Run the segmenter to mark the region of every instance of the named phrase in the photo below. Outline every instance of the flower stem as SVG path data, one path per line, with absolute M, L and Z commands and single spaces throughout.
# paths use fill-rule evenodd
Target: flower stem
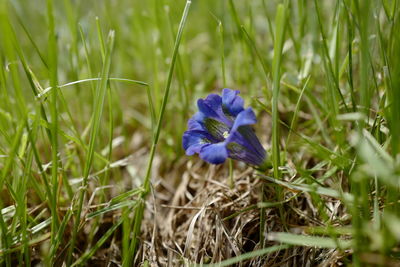
M 229 159 L 229 174 L 230 188 L 232 189 L 234 188 L 234 184 L 233 169 L 233 160 L 231 159 Z

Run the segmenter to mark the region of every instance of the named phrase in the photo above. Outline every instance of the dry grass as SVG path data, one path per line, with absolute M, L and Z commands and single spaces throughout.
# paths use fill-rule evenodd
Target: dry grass
M 260 211 L 261 203 L 276 203 L 277 195 L 277 184 L 263 180 L 256 171 L 239 162 L 235 162 L 234 175 L 234 188 L 230 187 L 229 175 L 227 166 L 210 165 L 194 157 L 183 157 L 170 168 L 162 164 L 161 158 L 157 156 L 153 170 L 154 176 L 152 193 L 148 199 L 142 230 L 140 248 L 135 260 L 135 265 L 141 265 L 147 262 L 152 266 L 181 266 L 196 263 L 210 263 L 217 262 L 259 249 Z M 265 209 L 266 214 L 265 243 L 266 247 L 279 244 L 272 239 L 275 232 L 289 232 L 308 235 L 313 227 L 327 227 L 320 215 L 321 207 L 315 207 L 310 194 L 280 186 L 283 191 L 284 200 L 279 204 Z M 237 266 L 342 266 L 350 253 L 342 253 L 335 249 L 323 249 L 312 247 L 293 246 L 293 247 L 243 262 Z M 140 133 L 132 134 L 131 146 L 127 152 L 117 147 L 114 152 L 124 159 L 117 167 L 126 177 L 121 184 L 113 185 L 109 192 L 112 198 L 114 189 L 122 186 L 131 187 L 130 183 L 141 183 L 131 178 L 141 176 L 143 172 L 144 156 L 147 152 L 145 142 Z M 88 263 L 97 266 L 118 266 L 121 262 L 121 229 L 119 229 L 112 239 L 108 240 Z M 344 226 L 343 222 L 350 225 L 349 215 L 339 200 L 323 196 L 325 205 L 323 209 L 335 226 Z M 111 227 L 121 215 L 121 209 L 104 216 L 94 239 L 93 244 Z M 92 245 L 85 242 L 92 228 L 89 221 L 80 235 L 79 246 L 82 250 Z M 297 176 L 289 159 L 284 182 L 292 182 Z M 265 197 L 263 202 L 261 188 L 265 184 Z M 96 181 L 92 180 L 92 193 L 96 190 Z M 269 117 L 264 116 L 261 123 L 268 123 Z M 264 141 L 269 133 L 265 132 L 263 137 Z M 280 213 L 281 208 L 284 212 L 284 217 Z M 327 184 L 333 183 L 328 179 Z
M 216 262 L 246 253 L 260 248 L 259 243 L 259 209 L 256 204 L 261 202 L 261 190 L 263 182 L 252 169 L 244 166 L 238 166 L 235 171 L 235 187 L 230 189 L 227 169 L 222 167 L 209 166 L 197 160 L 193 160 L 182 164 L 171 176 L 181 178 L 177 188 L 163 180 L 154 187 L 152 200 L 147 209 L 141 253 L 142 260 L 149 260 L 152 266 L 182 266 L 184 262 L 199 263 Z M 280 207 L 284 208 L 286 221 L 282 222 L 279 215 L 279 207 L 266 208 L 267 224 L 264 232 L 268 240 L 270 234 L 287 230 L 297 233 L 305 233 L 308 227 L 325 225 L 319 218 L 318 210 L 313 205 L 309 195 L 304 194 L 298 195 L 289 190 L 285 190 L 285 203 Z M 286 250 L 272 253 L 265 257 L 252 259 L 237 266 L 340 266 L 342 255 L 331 249 L 321 249 L 306 247 L 293 247 Z M 339 202 L 332 200 L 329 204 L 332 208 L 331 216 L 343 216 L 343 211 Z M 267 186 L 266 195 L 266 202 L 274 202 L 276 198 L 274 186 Z M 272 241 L 267 241 L 266 247 L 276 243 Z

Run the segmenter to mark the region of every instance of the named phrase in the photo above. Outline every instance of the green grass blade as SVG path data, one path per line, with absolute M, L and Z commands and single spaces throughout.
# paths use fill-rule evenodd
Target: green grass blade
M 165 89 L 160 110 L 152 145 L 151 148 L 147 169 L 143 184 L 144 192 L 141 196 L 143 200 L 140 202 L 135 210 L 135 213 L 133 229 L 133 237 L 130 243 L 129 248 L 129 255 L 123 263 L 123 266 L 131 266 L 132 261 L 135 254 L 142 221 L 143 217 L 144 207 L 144 200 L 150 190 L 151 171 L 153 163 L 154 157 L 158 142 L 162 126 L 164 119 L 165 112 L 168 101 L 170 90 L 174 69 L 183 32 L 183 31 L 191 5 L 191 0 L 187 0 L 182 16 L 179 26 L 174 46 L 171 63 L 169 70 Z
M 59 226 L 57 210 L 54 208 L 57 206 L 58 184 L 58 166 L 59 168 L 58 157 L 59 150 L 58 139 L 59 120 L 58 113 L 58 92 L 57 88 L 58 84 L 57 53 L 57 45 L 53 9 L 53 0 L 47 0 L 47 8 L 48 30 L 48 47 L 49 69 L 50 86 L 55 89 L 52 92 L 50 105 L 52 122 L 51 123 L 51 137 L 52 167 L 51 178 L 52 194 L 53 198 L 50 200 L 52 209 L 51 240 L 51 244 L 55 244 L 55 234 L 58 230 L 58 226 Z
M 215 264 L 209 264 L 196 265 L 194 266 L 199 266 L 218 267 L 231 266 L 235 264 L 243 262 L 243 261 L 258 257 L 261 257 L 268 254 L 282 250 L 284 250 L 290 247 L 289 245 L 276 245 L 267 248 L 256 250 L 246 253 L 243 254 L 236 257 L 225 260 Z
M 93 118 L 91 128 L 91 133 L 89 143 L 89 147 L 88 151 L 83 175 L 82 187 L 79 193 L 79 197 L 77 207 L 77 213 L 76 211 L 72 237 L 67 259 L 67 265 L 70 265 L 72 260 L 72 254 L 74 249 L 77 236 L 79 228 L 81 221 L 81 216 L 86 189 L 88 183 L 88 179 L 92 165 L 94 155 L 95 145 L 96 140 L 99 133 L 100 126 L 101 120 L 102 112 L 104 105 L 105 97 L 107 89 L 107 83 L 109 75 L 111 62 L 111 55 L 113 50 L 114 44 L 114 33 L 115 32 L 111 31 L 108 37 L 107 48 L 102 71 L 101 76 L 101 80 L 97 87 L 96 92 Z
M 274 55 L 272 65 L 273 84 L 272 111 L 272 161 L 274 172 L 274 177 L 278 179 L 280 176 L 279 172 L 280 160 L 280 153 L 279 142 L 280 138 L 279 131 L 279 119 L 278 108 L 280 89 L 281 68 L 282 54 L 285 33 L 286 23 L 286 13 L 284 5 L 280 4 L 277 8 L 277 13 L 275 21 L 276 26 L 276 30 L 274 48 Z
M 297 235 L 295 234 L 285 233 L 271 233 L 268 238 L 273 241 L 278 241 L 287 244 L 301 246 L 306 246 L 322 248 L 334 248 L 345 249 L 351 247 L 351 240 L 345 240 L 339 239 L 335 240 L 331 238 L 314 236 Z

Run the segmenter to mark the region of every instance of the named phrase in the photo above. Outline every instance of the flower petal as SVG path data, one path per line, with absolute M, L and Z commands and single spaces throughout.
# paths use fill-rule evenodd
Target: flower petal
M 219 108 L 220 110 L 222 101 L 220 96 L 216 94 L 211 94 L 206 97 L 206 99 L 199 99 L 197 103 L 199 109 L 201 113 L 203 113 L 205 117 L 219 118 L 219 114 L 217 112 Z
M 245 143 L 247 142 L 241 142 L 244 144 L 240 144 L 234 141 L 228 144 L 227 145 L 228 153 L 230 158 L 242 161 L 255 166 L 261 165 L 264 162 L 265 158 L 265 153 L 260 155 L 254 151 L 252 147 L 248 146 L 249 145 Z
M 200 130 L 205 131 L 204 124 L 204 118 L 202 114 L 203 113 L 197 112 L 190 120 L 189 118 L 188 125 L 188 130 Z
M 227 125 L 229 128 L 232 127 L 232 120 L 225 115 L 222 109 L 222 100 L 220 96 L 215 94 L 211 94 L 206 97 L 206 99 L 199 99 L 197 103 L 199 110 L 200 115 L 196 115 L 198 118 L 203 120 L 206 118 L 212 118 L 217 120 Z
M 208 133 L 201 131 L 194 130 L 190 131 L 186 131 L 183 135 L 182 142 L 183 147 L 186 151 L 186 155 L 192 155 L 196 153 L 200 153 L 200 152 L 203 147 L 211 142 L 208 137 Z
M 259 165 L 263 163 L 265 159 L 266 155 L 265 151 L 254 132 L 254 131 L 250 125 L 255 124 L 256 120 L 255 114 L 251 108 L 248 108 L 239 113 L 235 120 L 234 124 L 226 141 L 229 153 L 229 157 L 240 160 L 253 165 Z
M 228 89 L 229 88 L 224 88 L 222 92 L 222 103 L 224 110 L 228 111 L 229 115 L 235 116 L 244 110 L 244 100 L 239 96 L 237 95 L 241 92 L 240 91 Z
M 219 164 L 224 163 L 228 156 L 228 150 L 227 152 L 226 146 L 224 142 L 213 144 L 208 144 L 202 147 L 202 148 L 200 152 L 200 158 L 201 158 L 206 161 L 213 164 Z
M 251 107 L 249 107 L 238 114 L 234 122 L 231 132 L 235 132 L 241 126 L 249 125 L 254 124 L 257 122 L 256 117 Z
M 221 107 L 222 103 L 222 99 L 220 95 L 216 94 L 209 94 L 204 100 L 204 101 L 208 106 L 214 110 L 216 110 Z

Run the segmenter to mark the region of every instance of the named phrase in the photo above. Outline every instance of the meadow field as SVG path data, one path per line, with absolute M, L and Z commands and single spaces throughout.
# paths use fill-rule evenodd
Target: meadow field
M 134 0 L 0 0 L 0 266 L 340 266 L 400 266 L 400 0 L 150 0 L 146 1 Z

